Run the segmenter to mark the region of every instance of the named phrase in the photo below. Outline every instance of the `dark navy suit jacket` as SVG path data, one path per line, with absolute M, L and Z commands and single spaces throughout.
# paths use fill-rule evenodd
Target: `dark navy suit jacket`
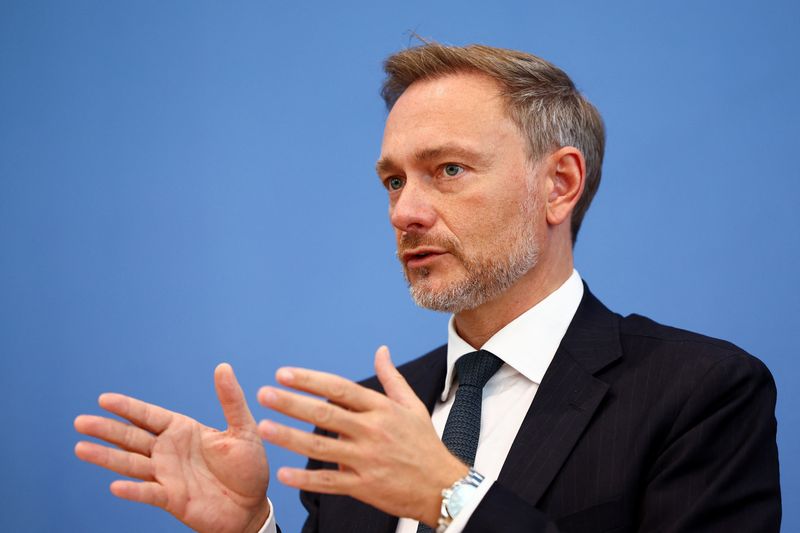
M 779 532 L 781 510 L 775 419 L 775 386 L 769 371 L 761 362 L 730 343 L 664 326 L 636 314 L 625 317 L 612 313 L 586 289 L 582 301 L 528 411 L 499 476 L 470 519 L 464 533 L 566 532 Z M 393 533 L 398 519 L 348 497 L 302 493 L 301 499 L 309 513 L 303 532 L 366 532 Z M 446 346 L 399 367 L 401 372 L 431 411 L 443 388 L 446 369 Z M 309 468 L 337 468 L 312 459 Z M 380 384 L 372 377 L 363 384 L 380 391 Z

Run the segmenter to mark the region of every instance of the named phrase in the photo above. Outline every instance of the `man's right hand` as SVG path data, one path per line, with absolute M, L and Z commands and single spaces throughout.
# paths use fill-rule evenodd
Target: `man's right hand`
M 258 531 L 268 518 L 269 510 L 266 495 L 269 479 L 269 469 L 265 451 L 252 416 L 230 365 L 222 364 L 215 369 L 215 388 L 229 428 L 222 432 L 203 425 L 188 417 L 127 396 L 111 393 L 100 395 L 98 402 L 102 408 L 131 422 L 127 424 L 114 419 L 89 415 L 79 415 L 73 423 L 78 432 L 104 440 L 117 448 L 82 441 L 75 446 L 75 453 L 81 459 L 140 481 L 116 480 L 110 486 L 111 492 L 118 497 L 161 507 L 188 526 L 198 531 L 228 532 Z

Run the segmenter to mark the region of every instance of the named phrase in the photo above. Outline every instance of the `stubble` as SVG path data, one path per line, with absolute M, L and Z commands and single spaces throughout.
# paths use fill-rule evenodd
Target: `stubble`
M 446 250 L 462 264 L 466 273 L 463 277 L 435 290 L 430 280 L 431 270 L 425 267 L 414 269 L 415 279 L 413 283 L 405 267 L 404 272 L 412 298 L 417 305 L 431 310 L 455 313 L 475 308 L 500 296 L 536 265 L 539 255 L 539 246 L 534 231 L 538 217 L 535 195 L 530 194 L 520 205 L 521 214 L 519 227 L 506 229 L 511 237 L 511 244 L 505 249 L 495 249 L 473 254 L 466 253 L 452 236 L 404 235 L 401 239 L 398 252 L 401 257 L 403 250 L 425 245 L 435 246 Z

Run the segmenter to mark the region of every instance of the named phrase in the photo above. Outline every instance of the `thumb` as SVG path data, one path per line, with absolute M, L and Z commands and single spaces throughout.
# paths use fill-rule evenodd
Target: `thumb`
M 375 366 L 376 374 L 386 393 L 389 398 L 405 406 L 409 407 L 416 406 L 420 401 L 405 379 L 399 372 L 394 365 L 391 359 L 388 347 L 382 346 L 376 351 L 375 358 Z
M 232 367 L 227 363 L 221 363 L 216 368 L 214 374 L 216 392 L 223 411 L 224 416 L 230 430 L 254 429 L 255 423 L 247 404 L 242 390 L 236 378 Z

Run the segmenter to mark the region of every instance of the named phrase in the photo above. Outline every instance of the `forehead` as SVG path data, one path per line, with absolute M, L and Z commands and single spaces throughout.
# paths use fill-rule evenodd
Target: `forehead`
M 520 133 L 508 115 L 500 83 L 485 75 L 472 73 L 459 73 L 415 82 L 402 94 L 393 107 L 386 121 L 382 149 L 382 157 L 397 157 L 439 144 L 458 143 L 470 148 L 491 149 L 492 145 L 510 142 L 518 143 L 521 139 Z

